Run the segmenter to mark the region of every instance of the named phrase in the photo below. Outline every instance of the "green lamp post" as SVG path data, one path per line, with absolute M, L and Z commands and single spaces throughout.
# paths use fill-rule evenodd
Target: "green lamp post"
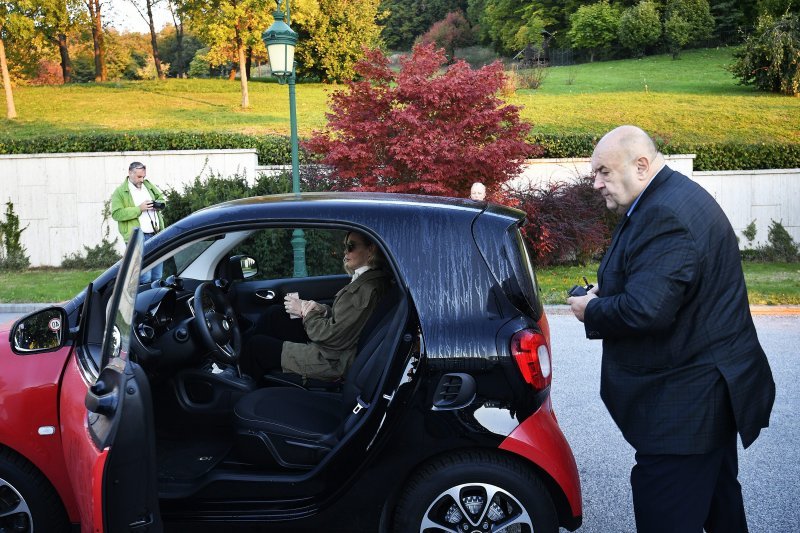
M 287 14 L 286 19 L 289 23 L 284 22 L 284 14 L 280 8 L 281 0 L 277 0 L 276 10 L 273 14 L 275 22 L 261 35 L 267 49 L 272 74 L 277 77 L 280 84 L 288 84 L 289 89 L 292 171 L 292 179 L 293 193 L 299 197 L 300 193 L 298 142 L 295 87 L 296 81 L 294 57 L 295 47 L 298 40 L 298 34 L 291 29 L 289 17 L 289 0 L 286 0 Z M 291 240 L 294 256 L 293 277 L 308 277 L 305 258 L 306 243 L 303 230 L 295 229 Z

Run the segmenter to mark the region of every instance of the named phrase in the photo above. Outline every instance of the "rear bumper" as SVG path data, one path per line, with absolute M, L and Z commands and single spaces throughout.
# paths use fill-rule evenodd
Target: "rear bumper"
M 571 449 L 559 427 L 549 397 L 542 406 L 521 424 L 501 443 L 500 448 L 524 457 L 538 466 L 548 475 L 561 491 L 568 505 L 568 513 L 559 512 L 563 526 L 571 530 L 578 528 L 582 521 L 582 500 L 580 482 L 577 466 Z

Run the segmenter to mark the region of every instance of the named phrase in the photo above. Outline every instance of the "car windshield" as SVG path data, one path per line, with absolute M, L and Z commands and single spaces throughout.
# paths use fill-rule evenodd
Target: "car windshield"
M 175 273 L 180 274 L 190 265 L 217 240 L 217 237 L 213 237 L 195 242 L 179 251 L 173 256 L 175 263 Z

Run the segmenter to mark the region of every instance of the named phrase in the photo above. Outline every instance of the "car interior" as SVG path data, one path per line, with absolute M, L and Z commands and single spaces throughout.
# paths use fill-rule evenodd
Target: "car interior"
M 148 379 L 153 398 L 159 494 L 161 498 L 185 498 L 210 489 L 215 481 L 259 477 L 307 478 L 336 459 L 337 452 L 361 430 L 395 359 L 409 357 L 408 327 L 410 314 L 408 300 L 393 270 L 391 286 L 365 324 L 358 338 L 357 356 L 345 375 L 337 381 L 303 380 L 300 376 L 275 370 L 263 376 L 251 376 L 241 371 L 241 358 L 250 339 L 259 334 L 277 335 L 283 340 L 307 342 L 301 320 L 289 318 L 283 307 L 284 295 L 297 291 L 301 298 L 331 304 L 338 290 L 351 280 L 342 267 L 342 244 L 348 231 L 341 228 L 305 228 L 307 277 L 292 277 L 293 255 L 291 241 L 296 228 L 263 227 L 193 237 L 156 260 L 164 264 L 163 280 L 140 286 L 131 341 L 131 358 L 142 367 Z M 85 368 L 98 369 L 105 318 L 101 312 L 89 312 L 85 340 L 78 352 Z M 114 284 L 109 282 L 105 287 L 91 287 L 85 308 L 105 310 Z

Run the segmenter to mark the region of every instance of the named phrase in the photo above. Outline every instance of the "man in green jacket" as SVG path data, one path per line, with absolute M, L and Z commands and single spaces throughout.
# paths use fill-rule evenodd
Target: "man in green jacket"
M 162 192 L 146 178 L 146 168 L 143 163 L 137 161 L 130 163 L 128 177 L 113 193 L 111 199 L 111 210 L 112 218 L 118 222 L 119 231 L 126 243 L 130 238 L 135 227 L 139 227 L 143 233 L 145 241 L 154 236 L 159 231 L 164 228 L 164 221 L 160 211 L 164 206 L 165 198 Z M 148 283 L 160 279 L 162 274 L 162 265 L 158 264 L 141 276 L 140 283 Z

